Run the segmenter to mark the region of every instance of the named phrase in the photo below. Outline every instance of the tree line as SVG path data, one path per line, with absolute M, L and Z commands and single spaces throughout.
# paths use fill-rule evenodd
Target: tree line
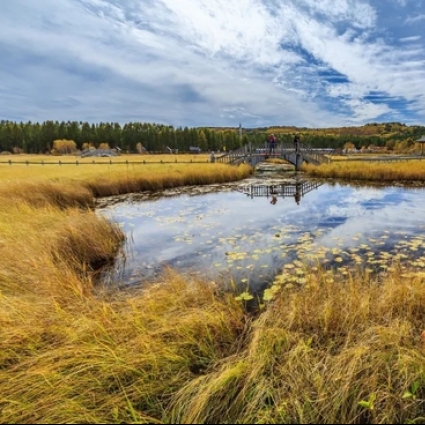
M 49 153 L 54 147 L 54 142 L 58 140 L 71 140 L 75 142 L 76 148 L 82 150 L 86 146 L 108 146 L 112 149 L 118 148 L 125 152 L 134 153 L 140 150 L 140 146 L 150 152 L 165 152 L 169 149 L 176 150 L 180 152 L 188 152 L 190 147 L 198 147 L 203 151 L 214 151 L 235 149 L 241 146 L 247 139 L 241 140 L 238 133 L 229 129 L 222 131 L 218 131 L 208 128 L 200 128 L 176 127 L 150 123 L 130 122 L 122 126 L 118 123 L 104 123 L 90 124 L 86 122 L 67 121 L 69 122 L 47 121 L 41 123 L 4 121 L 0 121 L 0 151 L 31 153 Z
M 269 133 L 274 132 L 278 141 L 291 142 L 295 133 L 300 134 L 301 140 L 313 147 L 322 148 L 343 148 L 348 142 L 358 147 L 373 145 L 390 147 L 400 143 L 409 144 L 425 133 L 425 127 L 417 126 L 409 127 L 399 123 L 371 124 L 360 127 L 349 127 L 345 132 L 341 129 L 313 129 L 290 127 L 275 127 L 244 129 L 240 132 L 238 128 L 194 127 L 176 127 L 152 123 L 130 122 L 123 125 L 110 122 L 93 123 L 72 121 L 63 122 L 53 121 L 45 121 L 41 123 L 4 121 L 0 122 L 0 152 L 25 153 L 50 153 L 54 147 L 55 140 L 69 140 L 75 142 L 75 148 L 81 150 L 88 146 L 118 148 L 124 152 L 133 153 L 140 151 L 140 146 L 150 152 L 166 152 L 170 149 L 180 152 L 189 152 L 191 147 L 198 147 L 203 151 L 219 151 L 236 149 L 250 142 L 255 143 L 265 142 Z M 374 127 L 374 131 L 370 132 L 370 127 Z

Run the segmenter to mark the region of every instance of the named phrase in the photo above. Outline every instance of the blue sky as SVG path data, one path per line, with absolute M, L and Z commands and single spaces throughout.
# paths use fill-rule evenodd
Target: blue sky
M 0 118 L 17 121 L 72 120 L 95 122 L 113 121 L 123 124 L 130 121 L 154 122 L 177 126 L 235 126 L 254 127 L 280 125 L 307 127 L 353 126 L 373 122 L 397 121 L 412 125 L 425 125 L 425 0 L 92 0 L 1 0 L 0 16 Z

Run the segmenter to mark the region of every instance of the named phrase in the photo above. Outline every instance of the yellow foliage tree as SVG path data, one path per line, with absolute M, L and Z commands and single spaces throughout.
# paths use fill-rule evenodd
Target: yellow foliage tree
M 92 143 L 94 142 L 85 142 L 82 144 L 82 148 L 83 150 L 88 149 L 95 148 L 94 144 Z
M 60 139 L 53 141 L 53 148 L 52 153 L 67 154 L 74 153 L 76 150 L 76 143 L 72 140 Z

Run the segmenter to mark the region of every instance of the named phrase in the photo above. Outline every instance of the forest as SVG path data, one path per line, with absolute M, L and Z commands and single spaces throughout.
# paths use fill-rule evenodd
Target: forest
M 0 153 L 50 154 L 54 149 L 55 141 L 72 141 L 75 149 L 80 150 L 90 147 L 118 148 L 125 153 L 159 153 L 172 151 L 182 153 L 188 152 L 191 147 L 198 147 L 203 151 L 220 151 L 236 149 L 250 142 L 256 143 L 266 141 L 268 134 L 274 133 L 279 141 L 292 141 L 295 134 L 299 134 L 302 141 L 315 148 L 342 148 L 350 145 L 359 149 L 372 146 L 385 147 L 389 150 L 398 149 L 406 149 L 413 145 L 416 140 L 425 134 L 425 126 L 408 126 L 402 123 L 372 123 L 360 126 L 333 128 L 312 128 L 288 126 L 280 126 L 256 128 L 222 127 L 177 127 L 153 123 L 131 122 L 123 124 L 108 122 L 92 123 L 77 121 L 45 121 L 41 123 L 4 121 L 0 122 Z

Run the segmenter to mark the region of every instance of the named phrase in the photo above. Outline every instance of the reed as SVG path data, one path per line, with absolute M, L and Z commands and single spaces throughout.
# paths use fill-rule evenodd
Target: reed
M 121 231 L 92 212 L 94 196 L 137 190 L 159 190 L 177 185 L 218 183 L 244 177 L 252 172 L 249 167 L 227 167 L 220 164 L 152 164 L 147 168 L 103 165 L 99 168 L 55 167 L 5 167 L 0 177 L 0 423 L 409 423 L 424 422 L 424 319 L 425 289 L 423 273 L 411 273 L 396 264 L 384 274 L 373 275 L 357 270 L 343 277 L 336 270 L 306 269 L 303 286 L 281 285 L 256 317 L 248 313 L 234 295 L 224 292 L 213 283 L 179 275 L 170 270 L 150 285 L 123 291 L 96 285 L 92 275 L 99 265 L 113 258 L 122 241 Z
M 394 162 L 388 163 L 357 161 L 353 162 L 347 161 L 341 161 L 328 164 L 323 164 L 319 166 L 308 164 L 303 164 L 303 170 L 313 177 L 324 178 L 334 178 L 354 180 L 369 180 L 391 182 L 425 182 L 425 162 L 420 160 L 412 161 L 405 162 Z
M 197 281 L 186 281 L 171 272 L 150 289 L 131 294 L 94 286 L 93 273 L 101 265 L 113 259 L 124 237 L 119 229 L 92 211 L 95 196 L 139 190 L 159 190 L 184 184 L 204 184 L 236 180 L 250 174 L 251 168 L 243 166 L 235 168 L 217 164 L 158 165 L 152 164 L 143 169 L 117 165 L 82 169 L 77 166 L 61 167 L 7 166 L 2 169 L 0 195 L 0 375 L 0 421 L 28 423 L 49 422 L 160 422 L 172 393 L 187 380 L 198 374 L 211 363 L 233 351 L 233 342 L 244 327 L 245 316 L 241 307 L 232 296 L 218 293 L 216 288 Z
M 170 273 L 142 293 L 137 291 L 132 294 L 75 298 L 67 305 L 63 306 L 51 298 L 45 298 L 35 305 L 27 304 L 28 312 L 23 311 L 23 300 L 8 300 L 8 316 L 2 314 L 1 333 L 3 348 L 0 363 L 1 392 L 0 403 L 0 420 L 5 423 L 66 423 L 71 421 L 78 423 L 159 423 L 167 420 L 167 406 L 173 393 L 185 383 L 200 375 L 219 358 L 226 357 L 235 351 L 234 342 L 243 331 L 246 324 L 242 308 L 230 295 L 218 294 L 216 288 L 194 280 L 187 280 Z
M 199 154 L 123 154 L 118 156 L 106 157 L 81 157 L 78 155 L 58 155 L 20 154 L 16 155 L 0 156 L 0 164 L 6 164 L 12 167 L 22 164 L 26 166 L 28 161 L 29 165 L 35 164 L 46 165 L 54 164 L 59 165 L 59 162 L 66 167 L 69 164 L 91 164 L 120 164 L 125 163 L 134 164 L 169 162 L 176 163 L 208 163 L 210 158 L 209 154 L 204 154 Z
M 400 272 L 395 271 L 380 279 L 355 271 L 343 281 L 323 271 L 308 274 L 307 284 L 300 288 L 288 290 L 282 289 L 272 303 L 249 330 L 250 337 L 246 345 L 238 354 L 220 362 L 208 373 L 190 382 L 177 393 L 173 400 L 173 420 L 180 423 L 405 423 L 424 420 L 423 398 L 425 388 L 423 359 L 424 341 L 422 336 L 425 295 L 424 277 L 403 276 Z

